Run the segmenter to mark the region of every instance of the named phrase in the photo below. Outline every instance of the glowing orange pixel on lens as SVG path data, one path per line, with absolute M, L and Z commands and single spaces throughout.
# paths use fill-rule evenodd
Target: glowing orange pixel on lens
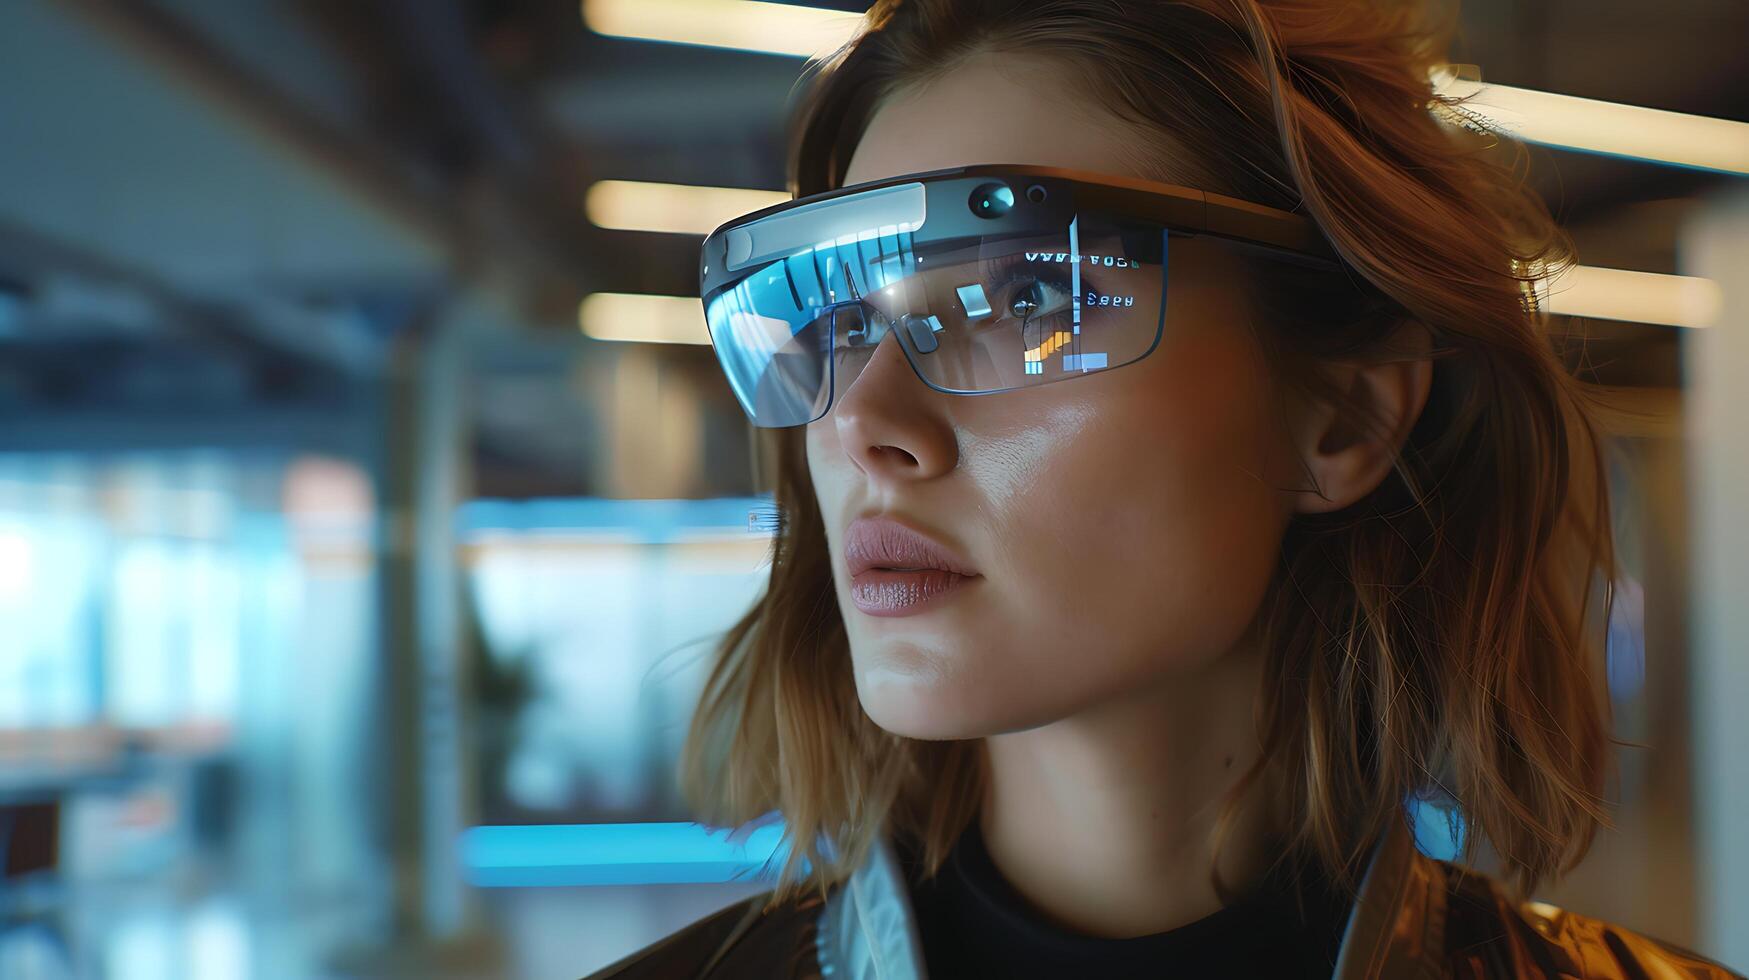
M 1050 338 L 1037 347 L 1026 350 L 1024 354 L 1024 360 L 1030 362 L 1038 362 L 1070 343 L 1073 334 L 1059 330 Z

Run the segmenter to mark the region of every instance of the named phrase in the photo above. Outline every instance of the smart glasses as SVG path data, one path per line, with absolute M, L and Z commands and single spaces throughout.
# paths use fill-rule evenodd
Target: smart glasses
M 1173 238 L 1210 236 L 1284 260 L 1335 269 L 1340 263 L 1312 221 L 1303 216 L 1198 190 L 1155 182 L 1064 169 L 1011 165 L 977 165 L 866 182 L 784 203 L 727 222 L 704 239 L 701 260 L 701 295 L 713 348 L 743 409 L 756 427 L 779 428 L 806 424 L 823 417 L 887 334 L 892 333 L 917 376 L 933 389 L 950 394 L 987 394 L 1053 383 L 1136 363 L 1159 345 L 1168 305 L 1168 255 Z

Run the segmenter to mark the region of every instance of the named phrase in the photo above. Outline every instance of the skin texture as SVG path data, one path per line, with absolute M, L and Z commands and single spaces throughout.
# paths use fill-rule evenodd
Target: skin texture
M 808 461 L 824 518 L 861 704 L 877 725 L 919 739 L 984 739 L 993 778 L 979 817 L 994 863 L 1042 915 L 1073 931 L 1110 938 L 1143 935 L 1178 927 L 1217 910 L 1207 837 L 1222 794 L 1257 755 L 1254 712 L 1263 656 L 1251 633 L 1286 527 L 1294 512 L 1337 509 L 1364 496 L 1389 473 L 1389 447 L 1356 437 L 1318 406 L 1296 407 L 1278 422 L 1272 381 L 1250 335 L 1241 273 L 1222 245 L 1200 238 L 1173 244 L 1169 308 L 1159 349 L 1128 367 L 1027 390 L 970 397 L 936 393 L 914 375 L 894 337 L 886 337 L 807 435 Z M 1131 175 L 1138 134 L 1075 90 L 1072 72 L 1044 58 L 979 53 L 923 87 L 900 90 L 879 109 L 851 162 L 846 183 L 974 163 L 1026 163 Z M 888 513 L 947 543 L 982 573 L 945 602 L 910 618 L 871 618 L 851 603 L 842 539 L 852 519 Z M 1427 361 L 1376 367 L 1333 366 L 1336 376 L 1395 420 L 1399 444 L 1424 404 L 1432 372 Z M 1275 815 L 1259 804 L 1244 812 L 1222 852 L 1221 873 L 1240 887 L 1262 872 Z M 1310 488 L 1299 455 L 1326 496 L 1286 488 Z

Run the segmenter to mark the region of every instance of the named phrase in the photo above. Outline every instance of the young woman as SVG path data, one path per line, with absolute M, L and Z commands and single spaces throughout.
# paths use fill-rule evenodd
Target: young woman
M 744 409 L 770 440 L 780 521 L 767 593 L 722 644 L 691 732 L 683 773 L 704 820 L 730 827 L 781 813 L 790 849 L 779 886 L 616 963 L 597 977 L 1609 977 L 1730 975 L 1692 953 L 1522 897 L 1581 858 L 1602 819 L 1608 720 L 1596 681 L 1615 565 L 1595 403 L 1553 350 L 1530 283 L 1569 258 L 1545 208 L 1428 83 L 1443 47 L 1414 9 L 1332 0 L 880 0 L 853 41 L 815 68 L 791 157 L 793 202 L 733 221 L 706 239 L 700 277 L 714 346 Z M 1406 825 L 1408 806 L 1428 798 L 1452 802 L 1503 869 L 1498 879 L 1420 854 Z

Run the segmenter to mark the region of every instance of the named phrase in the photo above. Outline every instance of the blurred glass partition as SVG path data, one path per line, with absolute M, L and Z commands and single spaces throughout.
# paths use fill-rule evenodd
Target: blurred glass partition
M 759 595 L 768 574 L 770 532 L 750 529 L 749 512 L 771 507 L 768 497 L 702 500 L 547 499 L 522 502 L 475 501 L 460 513 L 465 561 L 479 629 L 474 702 L 483 824 L 547 826 L 505 827 L 458 841 L 476 883 L 615 881 L 578 887 L 496 887 L 481 892 L 488 913 L 507 942 L 512 976 L 584 975 L 704 915 L 771 885 L 756 879 L 676 882 L 658 870 L 671 855 L 617 849 L 603 861 L 599 832 L 629 834 L 656 844 L 693 832 L 674 823 L 692 819 L 679 796 L 675 778 L 678 753 L 718 641 Z M 481 871 L 501 857 L 517 866 L 494 876 Z
M 764 582 L 770 532 L 749 530 L 748 512 L 770 502 L 759 497 L 711 500 L 624 500 L 584 499 L 470 503 L 461 516 L 471 591 L 475 597 L 488 672 L 516 672 L 527 679 L 520 704 L 501 706 L 513 712 L 513 735 L 497 771 L 482 773 L 486 794 L 485 823 L 686 819 L 674 782 L 674 765 L 715 644 L 756 598 Z M 483 711 L 498 710 L 483 691 Z
M 372 825 L 366 743 L 375 637 L 373 504 L 368 474 L 352 461 L 267 450 L 194 449 L 0 453 L 0 843 L 27 833 L 40 843 L 13 849 L 0 880 L 0 977 L 310 977 L 332 943 L 368 939 L 381 925 L 383 874 Z

